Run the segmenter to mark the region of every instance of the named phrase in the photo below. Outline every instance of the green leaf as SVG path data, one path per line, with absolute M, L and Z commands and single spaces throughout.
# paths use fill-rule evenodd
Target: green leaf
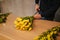
M 4 22 L 3 21 L 2 17 L 1 19 L 0 17 L 0 23 Z

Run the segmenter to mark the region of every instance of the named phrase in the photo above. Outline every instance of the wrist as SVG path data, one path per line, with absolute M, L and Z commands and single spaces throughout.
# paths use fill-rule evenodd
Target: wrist
M 37 5 L 39 6 L 39 4 L 34 4 Z

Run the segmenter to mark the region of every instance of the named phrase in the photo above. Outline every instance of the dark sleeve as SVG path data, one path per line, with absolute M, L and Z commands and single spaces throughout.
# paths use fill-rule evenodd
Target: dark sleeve
M 39 2 L 39 0 L 35 0 L 35 3 L 38 4 Z

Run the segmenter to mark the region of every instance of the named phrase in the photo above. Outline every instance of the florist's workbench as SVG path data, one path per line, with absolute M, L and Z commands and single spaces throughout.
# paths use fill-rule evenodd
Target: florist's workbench
M 0 25 L 1 26 L 0 29 L 0 33 L 1 33 L 8 36 L 13 39 L 16 40 L 33 40 L 33 38 L 39 35 L 43 32 L 44 32 L 49 29 L 50 29 L 55 26 L 60 25 L 60 22 L 49 21 L 45 20 L 34 20 L 33 23 L 33 30 L 31 31 L 24 31 L 16 30 L 14 24 L 14 20 L 18 17 L 13 14 L 10 14 L 8 17 L 7 22 L 3 24 Z M 58 37 L 58 40 L 60 40 L 60 37 Z

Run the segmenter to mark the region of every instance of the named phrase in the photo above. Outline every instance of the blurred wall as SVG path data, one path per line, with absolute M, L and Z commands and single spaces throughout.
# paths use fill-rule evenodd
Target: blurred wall
M 34 0 L 5 0 L 2 2 L 3 12 L 3 13 L 10 12 L 11 12 L 16 15 L 19 16 L 29 16 L 34 14 Z

